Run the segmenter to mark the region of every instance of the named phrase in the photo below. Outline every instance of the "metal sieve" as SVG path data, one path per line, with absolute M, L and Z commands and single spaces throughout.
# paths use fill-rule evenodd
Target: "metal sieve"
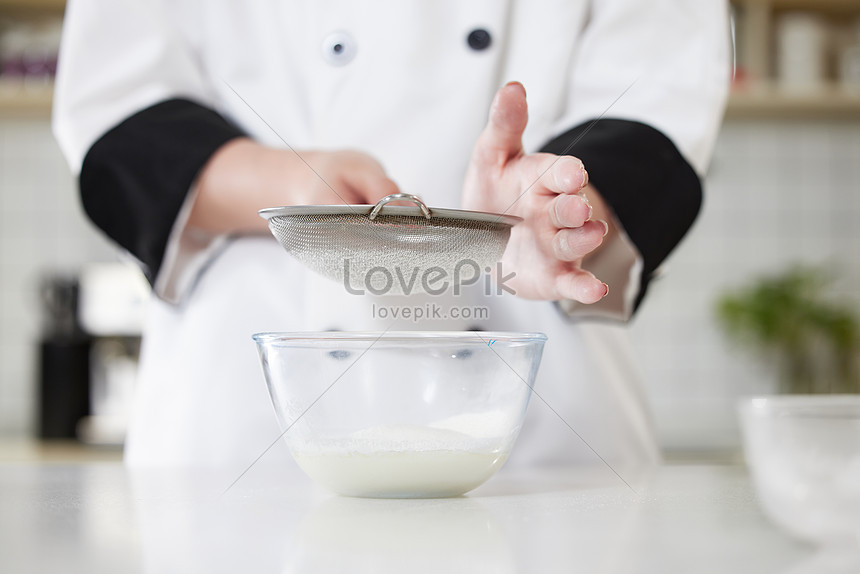
M 340 282 L 353 293 L 392 294 L 399 295 L 421 293 L 439 294 L 448 289 L 475 282 L 502 257 L 510 236 L 511 227 L 523 220 L 519 217 L 454 209 L 430 209 L 416 195 L 394 194 L 381 199 L 376 205 L 308 206 L 294 206 L 263 209 L 258 213 L 266 219 L 273 234 L 285 249 L 307 267 L 324 276 Z M 403 200 L 412 201 L 416 206 L 391 206 L 386 203 Z

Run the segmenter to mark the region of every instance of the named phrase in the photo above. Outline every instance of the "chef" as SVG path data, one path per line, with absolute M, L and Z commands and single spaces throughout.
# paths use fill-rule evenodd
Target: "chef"
M 250 336 L 255 332 L 395 329 L 544 331 L 549 337 L 526 422 L 509 464 L 597 462 L 601 458 L 618 467 L 658 460 L 653 430 L 624 330 L 662 262 L 690 228 L 701 203 L 701 183 L 715 140 L 726 95 L 729 70 L 727 6 L 721 1 L 643 0 L 550 0 L 322 2 L 277 0 L 214 3 L 197 0 L 71 0 L 67 6 L 53 117 L 54 132 L 79 182 L 83 206 L 94 223 L 141 264 L 155 292 L 144 334 L 139 381 L 125 453 L 128 464 L 241 465 L 252 462 L 279 434 Z M 256 210 L 277 205 L 372 203 L 396 191 L 419 195 L 430 207 L 453 207 L 518 215 L 526 220 L 515 228 L 502 263 L 505 273 L 515 273 L 502 295 L 479 288 L 433 301 L 487 311 L 478 317 L 392 324 L 370 312 L 384 297 L 351 295 L 340 284 L 315 275 L 285 252 L 268 233 Z

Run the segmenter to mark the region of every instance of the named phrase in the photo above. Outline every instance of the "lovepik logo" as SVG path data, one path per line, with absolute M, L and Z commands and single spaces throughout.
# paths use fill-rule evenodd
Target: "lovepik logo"
M 482 271 L 478 263 L 471 259 L 460 260 L 450 270 L 438 265 L 428 267 L 414 266 L 408 269 L 398 266 L 391 268 L 383 266 L 374 266 L 362 273 L 353 269 L 350 259 L 344 259 L 343 276 L 344 287 L 348 293 L 355 295 L 386 295 L 390 294 L 405 295 L 424 293 L 434 296 L 439 296 L 451 290 L 453 295 L 460 296 L 461 288 L 478 283 L 483 276 L 484 295 L 501 295 L 505 292 L 514 295 L 515 291 L 505 284 L 516 276 L 515 272 L 504 275 L 502 268 L 502 262 L 498 262 L 494 273 L 492 268 L 486 267 Z

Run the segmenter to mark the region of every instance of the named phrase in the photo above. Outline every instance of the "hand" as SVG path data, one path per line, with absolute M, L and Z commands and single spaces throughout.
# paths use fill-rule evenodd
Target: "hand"
M 381 164 L 367 153 L 351 150 L 339 150 L 335 151 L 309 151 L 299 152 L 304 164 L 298 168 L 298 178 L 301 183 L 292 191 L 290 205 L 313 205 L 374 204 L 387 195 L 399 193 L 397 185 L 387 177 Z
M 581 268 L 582 259 L 599 247 L 610 227 L 602 220 L 591 219 L 594 214 L 586 195 L 598 199 L 597 192 L 588 186 L 588 176 L 581 161 L 573 157 L 543 153 L 525 154 L 522 143 L 522 135 L 528 120 L 525 89 L 518 83 L 510 83 L 498 91 L 491 107 L 488 123 L 475 146 L 464 184 L 463 203 L 465 209 L 503 213 L 521 217 L 525 220 L 513 228 L 510 240 L 502 260 L 503 274 L 517 273 L 505 284 L 525 299 L 550 300 L 572 299 L 585 303 L 594 303 L 608 294 L 608 286 Z
M 298 155 L 292 151 L 267 147 L 245 138 L 239 138 L 224 145 L 213 155 L 198 177 L 197 194 L 188 222 L 190 227 L 214 233 L 267 233 L 267 223 L 256 214 L 259 209 L 288 205 L 310 205 L 375 204 L 383 197 L 398 192 L 397 185 L 387 177 L 381 165 L 369 155 L 356 151 L 299 151 Z

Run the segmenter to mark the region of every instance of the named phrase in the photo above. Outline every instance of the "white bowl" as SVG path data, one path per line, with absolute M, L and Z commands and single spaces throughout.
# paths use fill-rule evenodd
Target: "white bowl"
M 739 409 L 746 457 L 763 509 L 774 522 L 796 536 L 809 541 L 825 545 L 852 546 L 860 545 L 860 395 L 796 395 L 792 396 L 757 397 L 742 402 Z

